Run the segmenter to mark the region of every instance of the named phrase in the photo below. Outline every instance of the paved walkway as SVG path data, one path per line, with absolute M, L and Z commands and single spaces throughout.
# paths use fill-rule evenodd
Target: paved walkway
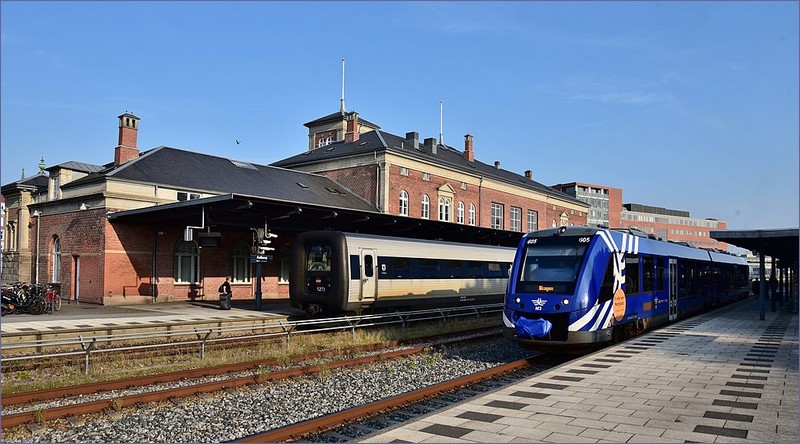
M 241 321 L 267 319 L 285 319 L 291 316 L 303 316 L 304 312 L 293 308 L 285 301 L 263 301 L 261 312 L 253 309 L 254 301 L 233 301 L 233 309 L 220 311 L 218 301 L 175 302 L 151 304 L 116 306 L 105 306 L 94 304 L 63 303 L 60 311 L 49 314 L 34 315 L 28 314 L 14 314 L 3 316 L 0 322 L 0 335 L 29 335 L 38 333 L 43 334 L 94 330 L 176 325 L 188 325 L 222 321 Z
M 686 320 L 581 358 L 518 383 L 472 399 L 428 416 L 364 438 L 363 442 L 740 442 L 798 442 L 798 315 L 790 311 L 768 312 L 765 320 L 759 322 L 757 300 L 750 299 L 705 315 Z

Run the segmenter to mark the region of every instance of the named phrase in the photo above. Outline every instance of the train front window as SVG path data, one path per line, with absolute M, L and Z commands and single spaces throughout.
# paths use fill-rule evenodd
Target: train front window
M 311 245 L 307 251 L 307 271 L 322 272 L 326 272 L 331 270 L 331 245 Z
M 518 291 L 523 292 L 538 293 L 542 292 L 573 293 L 576 281 L 590 237 L 542 237 L 542 238 L 529 238 L 526 248 L 524 261 L 520 272 L 518 284 Z

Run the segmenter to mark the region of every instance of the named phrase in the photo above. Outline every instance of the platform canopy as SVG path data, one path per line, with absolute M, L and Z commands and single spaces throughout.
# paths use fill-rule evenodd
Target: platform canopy
M 798 235 L 798 228 L 790 228 L 786 229 L 767 229 L 745 230 L 716 230 L 710 232 L 710 237 L 719 241 L 724 242 L 762 254 L 772 257 L 780 261 L 784 261 L 788 263 L 797 263 L 800 249 L 800 243 Z

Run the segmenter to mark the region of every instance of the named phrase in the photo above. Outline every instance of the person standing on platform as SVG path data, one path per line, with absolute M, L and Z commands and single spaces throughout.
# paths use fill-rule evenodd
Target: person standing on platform
M 220 309 L 228 310 L 231 308 L 231 304 L 232 292 L 230 282 L 230 276 L 226 276 L 225 281 L 220 286 L 218 290 L 220 294 Z

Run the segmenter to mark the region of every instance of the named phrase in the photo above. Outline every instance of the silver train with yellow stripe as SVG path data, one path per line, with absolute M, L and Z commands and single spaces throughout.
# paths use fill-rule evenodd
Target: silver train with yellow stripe
M 412 309 L 436 306 L 470 305 L 502 302 L 508 282 L 509 269 L 515 253 L 514 248 L 401 238 L 330 231 L 313 231 L 299 234 L 293 245 L 290 273 L 290 304 L 311 314 L 335 314 L 397 308 Z
M 503 319 L 505 336 L 530 348 L 565 351 L 618 341 L 640 333 L 647 329 L 696 314 L 703 311 L 747 296 L 749 292 L 747 259 L 722 252 L 695 248 L 685 244 L 662 241 L 637 230 L 612 230 L 584 227 L 561 227 L 529 233 L 521 239 L 512 265 L 510 281 L 504 302 Z

